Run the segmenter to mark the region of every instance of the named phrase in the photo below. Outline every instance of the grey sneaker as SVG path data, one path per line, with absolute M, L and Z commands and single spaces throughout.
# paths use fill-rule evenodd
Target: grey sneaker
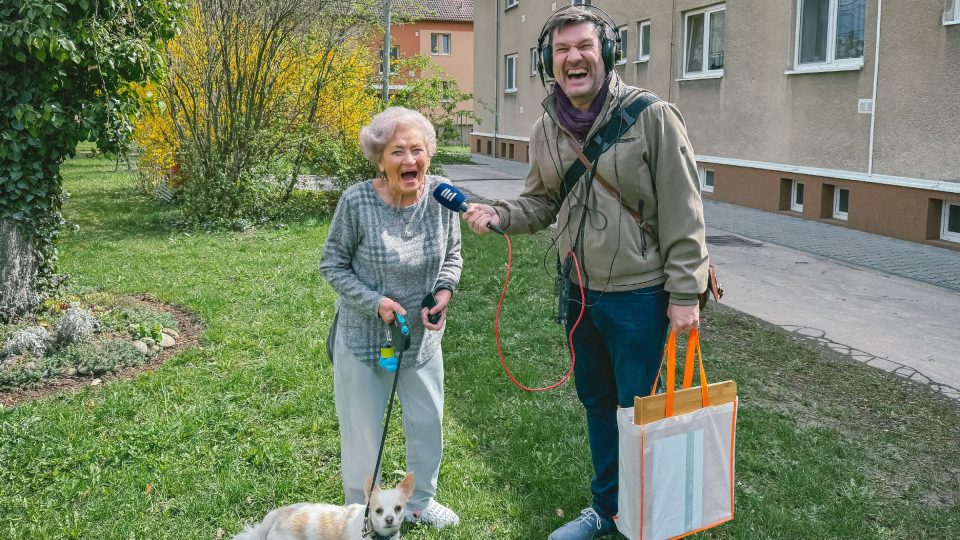
M 602 517 L 591 507 L 583 509 L 580 516 L 557 529 L 550 534 L 547 540 L 590 540 L 605 537 L 612 534 L 616 531 L 616 526 L 612 519 Z
M 423 510 L 417 511 L 406 511 L 404 517 L 405 521 L 416 523 L 425 523 L 433 526 L 439 528 L 450 526 L 458 525 L 460 520 L 456 513 L 449 508 L 431 499 L 428 504 Z

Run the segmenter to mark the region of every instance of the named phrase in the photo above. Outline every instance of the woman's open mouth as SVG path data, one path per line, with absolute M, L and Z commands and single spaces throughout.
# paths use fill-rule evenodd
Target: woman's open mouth
M 407 171 L 400 174 L 402 180 L 406 182 L 412 182 L 417 180 L 420 174 L 416 171 Z

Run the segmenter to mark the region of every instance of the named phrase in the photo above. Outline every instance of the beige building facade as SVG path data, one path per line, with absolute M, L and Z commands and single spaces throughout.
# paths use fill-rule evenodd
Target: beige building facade
M 649 89 L 678 106 L 684 117 L 700 166 L 704 197 L 960 250 L 960 0 L 800 0 L 711 2 L 700 0 L 594 0 L 615 22 L 624 47 L 615 68 L 625 83 Z M 475 95 L 487 108 L 477 107 L 481 122 L 471 135 L 472 151 L 520 161 L 526 161 L 529 129 L 542 112 L 541 101 L 547 94 L 534 65 L 538 37 L 546 17 L 572 0 L 495 0 L 476 4 Z

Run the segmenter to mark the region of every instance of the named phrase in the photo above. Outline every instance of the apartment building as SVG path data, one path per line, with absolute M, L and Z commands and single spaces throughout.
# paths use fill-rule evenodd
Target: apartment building
M 616 21 L 622 45 L 615 69 L 626 83 L 654 91 L 682 111 L 698 159 L 703 197 L 960 250 L 960 0 L 785 0 L 712 2 L 708 0 L 593 0 Z M 540 103 L 547 93 L 535 69 L 536 41 L 546 17 L 572 0 L 493 0 L 478 4 L 474 28 L 478 36 L 492 36 L 475 54 L 475 96 L 491 109 L 478 111 L 481 119 L 470 140 L 473 151 L 526 162 L 529 129 L 542 112 Z
M 426 55 L 451 78 L 456 80 L 460 91 L 469 94 L 474 93 L 474 0 L 393 0 L 397 9 L 413 16 L 415 21 L 391 25 L 391 57 L 395 59 L 412 57 L 418 54 Z M 473 127 L 471 118 L 458 115 L 459 130 L 465 144 Z M 399 73 L 396 82 L 391 82 L 391 87 L 396 88 L 402 85 L 405 79 L 420 76 L 419 72 Z M 460 105 L 459 110 L 468 112 L 473 110 L 473 102 L 469 101 Z M 382 34 L 379 46 L 382 52 Z

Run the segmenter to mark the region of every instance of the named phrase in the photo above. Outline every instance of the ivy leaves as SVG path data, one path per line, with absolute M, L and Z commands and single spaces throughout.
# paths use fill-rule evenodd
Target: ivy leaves
M 102 150 L 121 150 L 129 138 L 131 121 L 140 103 L 130 84 L 158 78 L 162 71 L 161 43 L 175 34 L 176 20 L 185 7 L 183 0 L 0 0 L 0 220 L 13 221 L 29 239 L 40 260 L 38 282 L 49 276 L 56 257 L 53 241 L 63 220 L 58 213 L 61 200 L 60 164 L 74 154 L 78 142 L 94 139 Z

